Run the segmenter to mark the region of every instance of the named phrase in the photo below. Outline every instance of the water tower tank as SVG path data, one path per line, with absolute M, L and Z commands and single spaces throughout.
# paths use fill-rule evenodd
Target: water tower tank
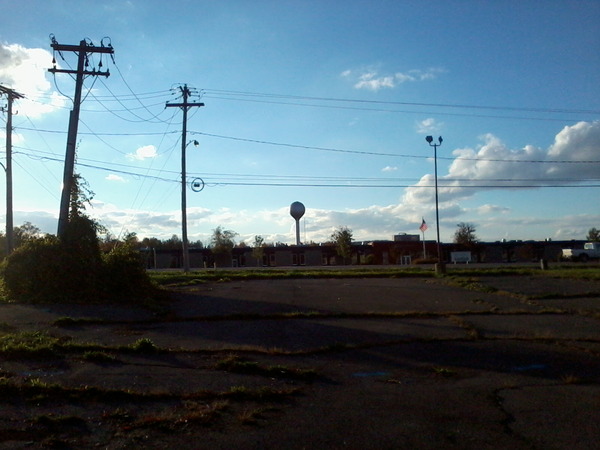
M 291 204 L 290 209 L 290 215 L 295 219 L 296 223 L 296 244 L 300 246 L 300 229 L 299 222 L 300 218 L 304 215 L 305 211 L 305 206 L 300 202 L 296 201 Z

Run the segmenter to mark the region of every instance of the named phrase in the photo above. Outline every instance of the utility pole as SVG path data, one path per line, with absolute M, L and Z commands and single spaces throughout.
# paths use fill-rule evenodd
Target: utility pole
M 12 177 L 12 107 L 14 99 L 24 98 L 24 96 L 11 89 L 6 88 L 0 85 L 0 94 L 6 94 L 8 101 L 6 109 L 7 114 L 6 129 L 6 167 L 4 168 L 6 173 L 6 242 L 7 256 L 11 254 L 14 248 L 13 204 Z
M 53 68 L 47 70 L 53 74 L 60 73 L 76 74 L 75 83 L 75 93 L 73 101 L 73 108 L 70 113 L 63 179 L 63 185 L 61 199 L 57 235 L 63 237 L 69 218 L 69 209 L 73 185 L 74 168 L 79 117 L 82 91 L 84 76 L 103 76 L 108 77 L 110 74 L 108 70 L 104 71 L 100 70 L 102 66 L 102 58 L 97 71 L 95 67 L 88 71 L 89 63 L 88 55 L 93 53 L 108 54 L 113 55 L 114 51 L 110 42 L 106 48 L 102 41 L 100 47 L 94 46 L 92 42 L 88 43 L 85 39 L 80 41 L 79 45 L 63 45 L 58 43 L 53 35 L 51 35 L 51 46 L 62 58 L 62 51 L 70 51 L 75 52 L 78 56 L 78 64 L 76 70 L 68 69 L 56 69 L 56 59 L 53 57 Z
M 183 272 L 189 272 L 190 268 L 188 243 L 187 234 L 186 187 L 186 148 L 188 144 L 186 141 L 187 127 L 187 112 L 190 107 L 199 107 L 204 106 L 204 103 L 196 102 L 189 103 L 187 99 L 191 96 L 191 92 L 186 83 L 186 85 L 179 87 L 183 100 L 181 103 L 166 103 L 166 107 L 180 107 L 183 111 L 182 139 L 181 140 L 181 157 L 182 187 L 181 198 L 182 220 L 182 230 Z M 193 142 L 197 145 L 197 141 Z

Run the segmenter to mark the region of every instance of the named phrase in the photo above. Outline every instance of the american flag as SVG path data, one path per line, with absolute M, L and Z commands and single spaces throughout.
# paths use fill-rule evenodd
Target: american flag
M 428 228 L 428 227 L 424 219 L 422 219 L 422 223 L 419 228 L 421 232 L 425 232 Z

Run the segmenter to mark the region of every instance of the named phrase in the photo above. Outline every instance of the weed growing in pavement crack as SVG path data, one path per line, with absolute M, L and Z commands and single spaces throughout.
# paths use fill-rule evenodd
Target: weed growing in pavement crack
M 215 366 L 216 370 L 223 370 L 228 372 L 258 375 L 275 378 L 293 379 L 310 381 L 314 380 L 317 376 L 316 372 L 311 369 L 303 369 L 291 368 L 279 365 L 269 366 L 261 366 L 256 362 L 243 360 L 234 354 L 217 362 Z

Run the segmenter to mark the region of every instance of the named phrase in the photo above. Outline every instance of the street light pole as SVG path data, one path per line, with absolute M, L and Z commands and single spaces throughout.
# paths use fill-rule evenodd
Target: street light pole
M 438 263 L 440 268 L 443 268 L 442 253 L 441 254 L 440 237 L 439 212 L 438 191 L 437 161 L 437 147 L 442 145 L 443 140 L 441 136 L 438 139 L 438 143 L 433 142 L 433 136 L 427 136 L 426 140 L 434 149 L 434 168 L 435 190 L 435 201 L 436 213 L 437 243 L 437 247 Z

